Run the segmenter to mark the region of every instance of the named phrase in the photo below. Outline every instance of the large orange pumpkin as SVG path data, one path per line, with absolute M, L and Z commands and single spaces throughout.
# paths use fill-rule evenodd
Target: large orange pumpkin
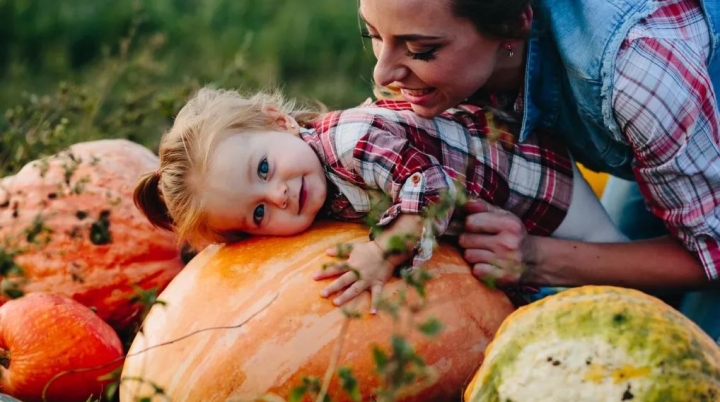
M 348 366 L 359 383 L 363 400 L 370 400 L 379 383 L 371 346 L 377 345 L 386 350 L 394 331 L 406 327 L 407 321 L 396 322 L 386 313 L 368 314 L 369 298 L 366 293 L 356 300 L 361 318 L 347 318 L 342 310 L 318 295 L 327 282 L 315 282 L 310 275 L 331 259 L 324 254 L 326 249 L 336 244 L 367 239 L 367 230 L 361 225 L 333 222 L 317 223 L 310 231 L 294 237 L 255 238 L 230 246 L 211 246 L 194 258 L 159 297 L 166 304 L 153 307 L 143 324 L 143 330 L 134 340 L 124 366 L 120 391 L 121 401 L 130 402 L 155 394 L 152 385 L 160 387 L 172 401 L 248 401 L 268 393 L 286 398 L 295 387 L 302 385 L 304 376 L 323 379 L 333 357 L 337 357 L 337 368 Z M 463 386 L 483 359 L 485 348 L 504 318 L 513 311 L 513 306 L 502 292 L 488 289 L 473 277 L 468 266 L 455 248 L 445 245 L 438 249 L 427 268 L 434 276 L 427 285 L 427 306 L 414 318 L 417 325 L 435 316 L 444 326 L 435 339 L 416 330 L 402 333 L 438 377 L 406 394 L 403 400 L 457 400 Z M 393 279 L 386 287 L 385 296 L 397 295 L 406 285 L 402 279 Z M 347 400 L 335 375 L 329 388 L 334 401 Z
M 65 295 L 96 309 L 99 316 L 118 330 L 131 322 L 141 306 L 131 300 L 136 294 L 134 287 L 161 290 L 183 268 L 175 238 L 172 234 L 154 228 L 133 205 L 132 192 L 139 175 L 157 168 L 159 161 L 153 153 L 140 145 L 124 140 L 103 140 L 75 144 L 67 150 L 50 157 L 27 164 L 16 175 L 3 178 L 0 182 L 0 246 L 0 265 L 3 275 L 1 303 L 21 292 L 47 291 Z

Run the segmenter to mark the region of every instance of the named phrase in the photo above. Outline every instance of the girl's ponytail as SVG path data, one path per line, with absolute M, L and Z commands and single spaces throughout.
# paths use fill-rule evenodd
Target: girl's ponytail
M 140 178 L 135 188 L 133 196 L 134 202 L 136 206 L 147 218 L 154 226 L 162 228 L 166 230 L 172 231 L 173 223 L 169 215 L 167 207 L 161 196 L 159 187 L 160 179 L 159 173 L 155 172 L 146 174 Z

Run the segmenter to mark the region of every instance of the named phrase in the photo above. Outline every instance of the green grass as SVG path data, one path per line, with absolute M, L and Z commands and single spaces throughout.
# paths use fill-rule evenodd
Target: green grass
M 204 85 L 250 89 L 280 86 L 291 97 L 320 100 L 331 108 L 348 107 L 359 103 L 371 94 L 372 55 L 360 39 L 356 2 L 339 0 L 183 0 L 109 1 L 62 0 L 54 2 L 40 0 L 0 0 L 0 176 L 12 173 L 32 159 L 55 152 L 68 144 L 98 138 L 128 138 L 154 149 L 160 136 L 168 127 L 178 109 L 192 92 Z

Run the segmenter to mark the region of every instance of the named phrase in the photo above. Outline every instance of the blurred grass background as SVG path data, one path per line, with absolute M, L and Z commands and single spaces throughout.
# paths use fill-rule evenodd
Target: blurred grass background
M 99 138 L 128 138 L 155 150 L 159 138 L 187 97 L 202 85 L 250 89 L 281 86 L 289 96 L 304 100 L 320 100 L 331 108 L 350 107 L 371 96 L 372 52 L 363 46 L 359 32 L 356 1 L 340 0 L 63 0 L 0 0 L 0 176 L 10 174 L 37 157 L 53 153 L 72 143 Z

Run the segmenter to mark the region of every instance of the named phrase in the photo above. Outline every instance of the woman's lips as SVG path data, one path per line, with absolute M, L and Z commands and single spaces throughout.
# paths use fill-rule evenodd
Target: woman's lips
M 405 99 L 407 101 L 413 104 L 420 105 L 426 104 L 432 98 L 435 93 L 435 88 L 430 88 L 428 89 L 401 89 L 401 93 Z

